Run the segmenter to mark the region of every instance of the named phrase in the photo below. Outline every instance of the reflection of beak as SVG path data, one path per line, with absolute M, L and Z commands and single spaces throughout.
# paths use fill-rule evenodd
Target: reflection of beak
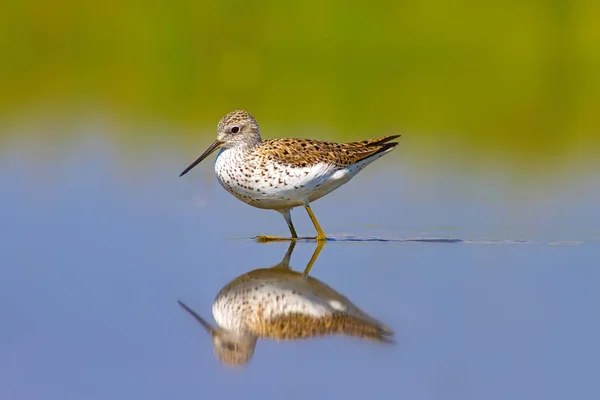
M 197 313 L 182 302 L 178 300 L 179 305 L 183 308 L 195 318 L 205 329 L 212 337 L 216 334 L 217 330 L 211 326 L 208 322 L 198 315 Z
M 180 174 L 180 177 L 184 175 L 188 172 L 198 164 L 204 159 L 216 150 L 220 148 L 222 146 L 223 142 L 217 140 L 207 148 L 204 153 L 189 166 Z

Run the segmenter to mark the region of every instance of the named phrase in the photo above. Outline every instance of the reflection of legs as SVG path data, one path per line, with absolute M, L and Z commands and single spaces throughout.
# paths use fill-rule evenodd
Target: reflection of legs
M 292 240 L 284 257 L 281 262 L 271 268 L 276 268 L 291 269 L 290 264 L 290 259 L 295 246 L 296 245 L 296 241 Z
M 309 205 L 307 205 L 309 204 L 305 205 L 305 208 L 308 213 L 311 220 L 314 226 L 317 231 L 317 236 L 315 239 L 318 241 L 322 241 L 326 240 L 326 237 L 318 222 Z
M 321 251 L 325 244 L 325 240 L 320 240 L 317 242 L 317 246 L 312 256 L 303 273 L 304 277 L 308 277 L 308 275 L 313 265 L 317 259 Z
M 280 237 L 270 236 L 261 235 L 256 237 L 257 240 L 262 242 L 273 241 L 288 241 L 297 239 L 298 237 L 292 222 L 290 210 L 276 210 L 282 214 L 287 224 L 291 234 L 291 238 L 284 238 Z

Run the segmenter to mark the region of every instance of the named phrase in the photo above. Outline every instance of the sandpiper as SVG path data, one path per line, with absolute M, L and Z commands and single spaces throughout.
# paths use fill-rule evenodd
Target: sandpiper
M 294 240 L 299 238 L 292 223 L 290 210 L 301 205 L 306 209 L 317 232 L 316 241 L 327 239 L 310 207 L 310 203 L 326 195 L 347 182 L 367 165 L 391 151 L 399 143 L 391 141 L 401 135 L 386 136 L 363 141 L 347 143 L 339 143 L 300 138 L 282 138 L 262 141 L 257 120 L 244 110 L 236 110 L 223 117 L 218 124 L 216 141 L 207 148 L 205 152 L 179 175 L 183 176 L 209 155 L 220 148 L 215 165 L 215 171 L 219 182 L 227 191 L 243 202 L 259 208 L 275 210 L 282 214 L 291 232 L 291 238 L 284 238 L 269 236 L 257 236 L 258 241 L 283 240 Z
M 322 282 L 308 275 L 310 270 L 325 242 L 320 241 L 312 257 L 303 273 L 291 270 L 289 263 L 295 244 L 292 240 L 285 256 L 279 264 L 269 268 L 256 269 L 239 276 L 223 287 L 215 298 L 212 311 L 218 326 L 214 327 L 184 303 L 179 301 L 180 305 L 196 319 L 212 337 L 215 354 L 220 362 L 234 366 L 244 365 L 252 358 L 258 339 L 288 340 L 322 337 L 328 335 L 342 335 L 361 338 L 381 343 L 394 344 L 394 332 L 389 328 L 354 305 L 350 300 Z

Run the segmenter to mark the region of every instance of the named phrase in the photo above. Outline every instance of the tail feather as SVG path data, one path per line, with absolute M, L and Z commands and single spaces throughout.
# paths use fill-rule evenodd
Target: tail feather
M 356 142 L 355 143 L 366 146 L 368 147 L 381 145 L 391 141 L 400 137 L 402 136 L 400 135 L 392 135 L 388 136 L 380 137 L 377 138 Z
M 383 154 L 388 152 L 398 145 L 398 142 L 386 142 L 400 136 L 391 137 L 385 138 L 377 144 L 372 144 L 365 147 L 374 150 L 369 152 L 364 152 L 358 155 L 355 162 L 359 162 L 377 155 L 376 159 L 384 155 Z

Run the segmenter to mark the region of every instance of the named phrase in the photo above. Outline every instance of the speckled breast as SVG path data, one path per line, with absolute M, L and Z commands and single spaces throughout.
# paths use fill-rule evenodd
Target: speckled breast
M 353 174 L 349 173 L 349 169 L 336 169 L 331 165 L 323 163 L 305 167 L 296 167 L 265 161 L 265 159 L 255 155 L 251 152 L 246 152 L 234 149 L 224 149 L 218 154 L 215 166 L 215 171 L 221 185 L 230 193 L 240 200 L 255 207 L 267 209 L 287 209 L 307 204 L 323 196 L 349 180 Z
M 258 269 L 250 272 L 239 277 L 225 286 L 217 296 L 213 305 L 213 315 L 218 325 L 232 331 L 254 331 L 257 325 L 281 315 L 295 313 L 320 318 L 331 314 L 331 305 L 325 300 L 319 298 L 306 283 L 301 274 L 279 271 L 271 269 Z

